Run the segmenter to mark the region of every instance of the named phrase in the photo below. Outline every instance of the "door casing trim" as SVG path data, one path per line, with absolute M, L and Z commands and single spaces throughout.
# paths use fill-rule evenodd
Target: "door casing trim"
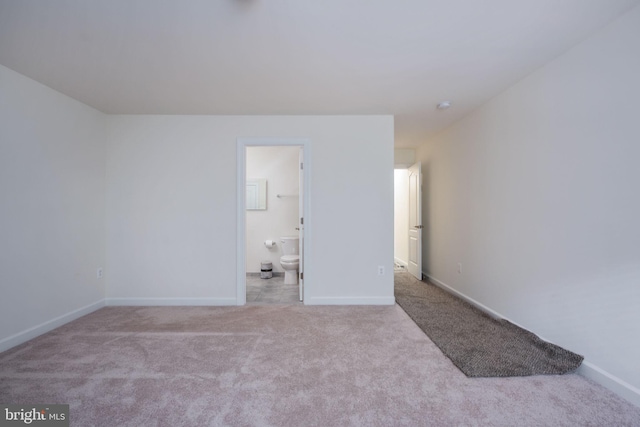
M 236 305 L 246 305 L 246 192 L 245 188 L 246 182 L 246 147 L 259 146 L 300 146 L 303 150 L 303 175 L 304 181 L 303 185 L 304 237 L 303 245 L 304 253 L 304 266 L 305 276 L 303 292 L 303 303 L 306 304 L 309 297 L 313 292 L 313 278 L 312 255 L 310 247 L 312 236 L 312 216 L 310 200 L 311 190 L 311 140 L 307 138 L 248 138 L 238 137 L 236 143 L 237 175 L 236 179 L 237 193 L 237 211 L 236 216 L 237 220 L 236 257 Z

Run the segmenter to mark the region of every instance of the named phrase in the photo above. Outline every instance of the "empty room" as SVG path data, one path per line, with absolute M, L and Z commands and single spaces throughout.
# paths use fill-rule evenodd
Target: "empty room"
M 153 425 L 358 426 L 514 426 L 640 426 L 640 196 L 640 126 L 640 0 L 336 1 L 235 0 L 205 1 L 0 0 L 0 422 L 8 425 L 149 426 Z

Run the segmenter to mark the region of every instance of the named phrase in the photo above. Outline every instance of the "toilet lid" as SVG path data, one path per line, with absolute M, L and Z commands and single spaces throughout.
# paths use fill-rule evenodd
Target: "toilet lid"
M 299 255 L 285 255 L 281 257 L 281 261 L 284 262 L 299 262 Z

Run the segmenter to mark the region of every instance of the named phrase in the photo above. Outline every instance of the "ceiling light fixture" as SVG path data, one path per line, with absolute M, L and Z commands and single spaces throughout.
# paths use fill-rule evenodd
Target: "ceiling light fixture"
M 446 110 L 450 108 L 452 104 L 451 103 L 450 101 L 443 101 L 438 104 L 437 105 L 437 109 L 440 110 Z

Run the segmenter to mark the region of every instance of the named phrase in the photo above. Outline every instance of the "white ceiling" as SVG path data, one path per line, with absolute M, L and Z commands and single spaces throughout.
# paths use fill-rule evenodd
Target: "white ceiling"
M 141 114 L 395 114 L 397 147 L 415 146 L 573 46 L 640 2 L 638 0 L 181 0 L 0 0 L 0 63 L 106 113 Z M 444 99 L 453 101 L 453 107 L 445 112 L 436 111 L 435 104 Z

